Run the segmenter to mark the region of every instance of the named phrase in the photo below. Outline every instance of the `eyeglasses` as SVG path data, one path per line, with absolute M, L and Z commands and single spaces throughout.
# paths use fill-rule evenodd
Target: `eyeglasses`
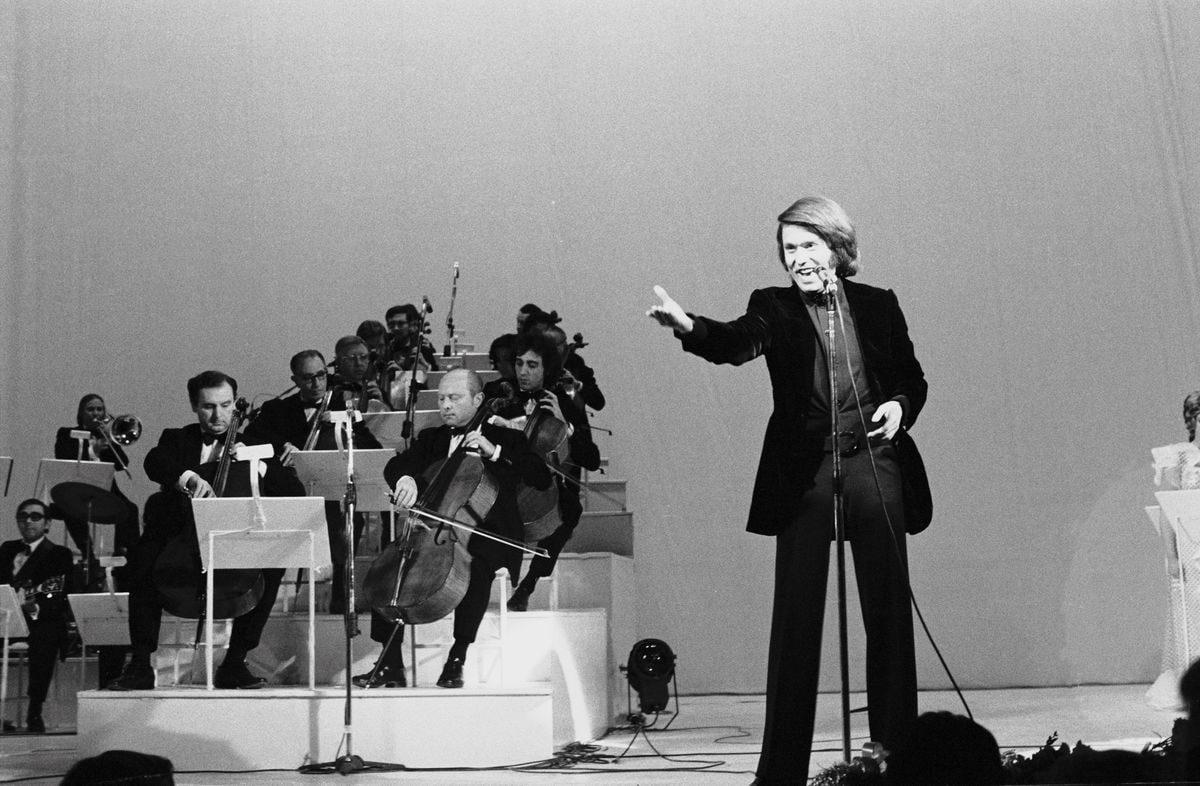
M 16 520 L 20 522 L 28 521 L 33 522 L 39 522 L 45 519 L 46 517 L 43 513 L 34 511 L 36 512 L 18 512 L 16 515 Z
M 370 356 L 366 354 L 352 354 L 343 356 L 342 360 L 347 360 L 356 364 L 367 364 L 370 360 Z
M 293 378 L 298 384 L 312 384 L 315 382 L 326 379 L 328 374 L 324 369 L 318 372 L 313 374 L 294 375 Z

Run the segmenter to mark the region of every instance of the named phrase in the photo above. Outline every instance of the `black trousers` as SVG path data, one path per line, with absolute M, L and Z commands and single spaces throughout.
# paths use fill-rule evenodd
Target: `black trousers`
M 129 564 L 129 626 L 133 659 L 147 658 L 157 649 L 163 609 L 154 580 L 154 569 L 156 562 L 172 536 L 188 525 L 173 519 L 150 514 L 153 506 L 148 500 L 145 529 L 138 541 Z M 236 618 L 233 625 L 229 642 L 229 650 L 243 655 L 257 646 L 277 596 L 284 570 L 279 568 L 263 569 L 264 589 L 258 602 L 251 611 Z
M 57 618 L 31 620 L 26 616 L 29 629 L 27 658 L 28 662 L 29 683 L 27 694 L 31 704 L 30 711 L 39 710 L 47 696 L 62 646 L 66 638 L 66 626 L 64 620 Z
M 559 556 L 572 535 L 580 520 L 582 513 L 582 506 L 578 487 L 559 478 L 555 479 L 558 484 L 560 517 L 562 522 L 552 533 L 538 541 L 538 545 L 547 550 L 549 557 L 535 556 L 531 561 L 525 578 L 535 580 L 549 576 L 556 565 Z
M 756 775 L 766 782 L 789 782 L 806 777 L 812 745 L 819 674 L 823 620 L 833 532 L 832 456 L 827 455 L 815 478 L 816 485 L 803 495 L 792 523 L 777 537 L 774 600 L 769 652 L 764 742 Z M 917 716 L 916 673 L 900 477 L 894 449 L 888 444 L 873 447 L 882 495 L 877 491 L 867 449 L 843 459 L 843 494 L 846 535 L 852 554 L 866 636 L 866 667 L 870 736 L 890 748 Z M 887 510 L 892 526 L 890 532 L 883 511 Z
M 340 614 L 345 611 L 346 593 L 345 585 L 346 577 L 346 561 L 348 550 L 345 534 L 344 516 L 340 502 L 326 500 L 325 511 L 332 566 L 332 573 L 329 608 L 329 613 Z M 356 512 L 354 516 L 353 529 L 354 542 L 358 544 L 365 526 L 365 516 Z

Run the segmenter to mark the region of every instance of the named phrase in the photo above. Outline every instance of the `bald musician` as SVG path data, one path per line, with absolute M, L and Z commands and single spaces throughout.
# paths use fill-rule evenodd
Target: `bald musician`
M 522 433 L 487 422 L 466 432 L 484 402 L 481 380 L 476 372 L 457 368 L 447 373 L 438 386 L 438 404 L 443 426 L 422 430 L 411 447 L 391 460 L 385 468 L 385 478 L 394 491 L 397 509 L 406 509 L 417 501 L 429 483 L 424 474 L 432 465 L 447 458 L 459 445 L 481 458 L 485 470 L 498 488 L 498 497 L 478 529 L 520 542 L 524 533 L 516 499 L 519 482 L 541 490 L 549 487 L 552 478 L 544 463 L 529 448 Z M 507 567 L 511 578 L 519 573 L 522 551 L 476 533 L 467 541 L 471 560 L 469 586 L 454 613 L 454 641 L 436 685 L 445 688 L 463 688 L 463 662 L 487 609 L 493 579 L 498 568 Z M 354 677 L 355 684 L 363 688 L 400 687 L 406 684 L 401 653 L 402 629 L 376 612 L 372 614 L 371 639 L 387 644 L 371 672 Z M 448 532 L 445 537 L 464 536 Z M 389 641 L 394 628 L 397 634 Z

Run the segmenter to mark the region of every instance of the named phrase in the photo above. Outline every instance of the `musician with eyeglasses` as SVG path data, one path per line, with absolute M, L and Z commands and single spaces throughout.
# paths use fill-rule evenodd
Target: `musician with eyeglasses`
M 290 362 L 291 378 L 299 391 L 294 395 L 265 402 L 258 415 L 246 430 L 247 437 L 259 441 L 272 443 L 277 457 L 286 468 L 293 465 L 295 452 L 299 450 L 333 450 L 338 446 L 329 412 L 345 411 L 345 399 L 328 390 L 329 377 L 324 356 L 314 348 L 295 353 Z M 343 613 L 345 605 L 344 583 L 346 548 L 341 501 L 326 500 L 325 509 L 333 568 L 329 612 L 337 614 Z M 383 447 L 360 419 L 353 427 L 353 442 L 356 449 L 379 449 Z M 365 527 L 365 519 L 362 513 L 355 513 L 354 536 L 357 542 Z
M 12 586 L 22 598 L 22 609 L 29 629 L 28 646 L 29 671 L 28 706 L 26 717 L 26 730 L 39 733 L 45 731 L 42 709 L 55 668 L 55 664 L 68 641 L 68 605 L 67 600 L 73 560 L 71 550 L 53 543 L 47 537 L 50 521 L 46 504 L 37 499 L 26 499 L 18 505 L 16 523 L 21 538 L 0 544 L 0 582 Z
M 336 377 L 331 386 L 334 392 L 334 397 L 340 400 L 344 408 L 349 405 L 363 412 L 389 411 L 383 392 L 372 373 L 376 362 L 367 343 L 356 335 L 347 335 L 338 340 L 335 345 L 335 356 L 334 365 Z

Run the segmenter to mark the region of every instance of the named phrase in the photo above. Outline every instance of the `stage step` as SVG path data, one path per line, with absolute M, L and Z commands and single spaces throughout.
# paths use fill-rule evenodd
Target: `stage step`
M 590 473 L 587 478 L 587 488 L 583 491 L 582 498 L 584 509 L 590 512 L 619 512 L 627 510 L 627 481 L 623 479 L 614 479 L 594 473 Z
M 113 749 L 127 749 L 167 756 L 178 770 L 223 770 L 292 769 L 308 763 L 330 761 L 342 753 L 346 693 L 339 689 L 270 688 L 252 691 L 208 691 L 194 687 L 137 692 L 87 691 L 79 694 L 78 750 L 81 758 Z M 553 752 L 551 686 L 546 682 L 497 688 L 354 690 L 351 706 L 352 752 L 366 760 L 400 763 L 410 767 L 495 767 L 549 758 Z
M 584 511 L 580 521 L 563 552 L 578 553 L 605 552 L 633 557 L 633 522 L 632 513 L 627 511 Z

